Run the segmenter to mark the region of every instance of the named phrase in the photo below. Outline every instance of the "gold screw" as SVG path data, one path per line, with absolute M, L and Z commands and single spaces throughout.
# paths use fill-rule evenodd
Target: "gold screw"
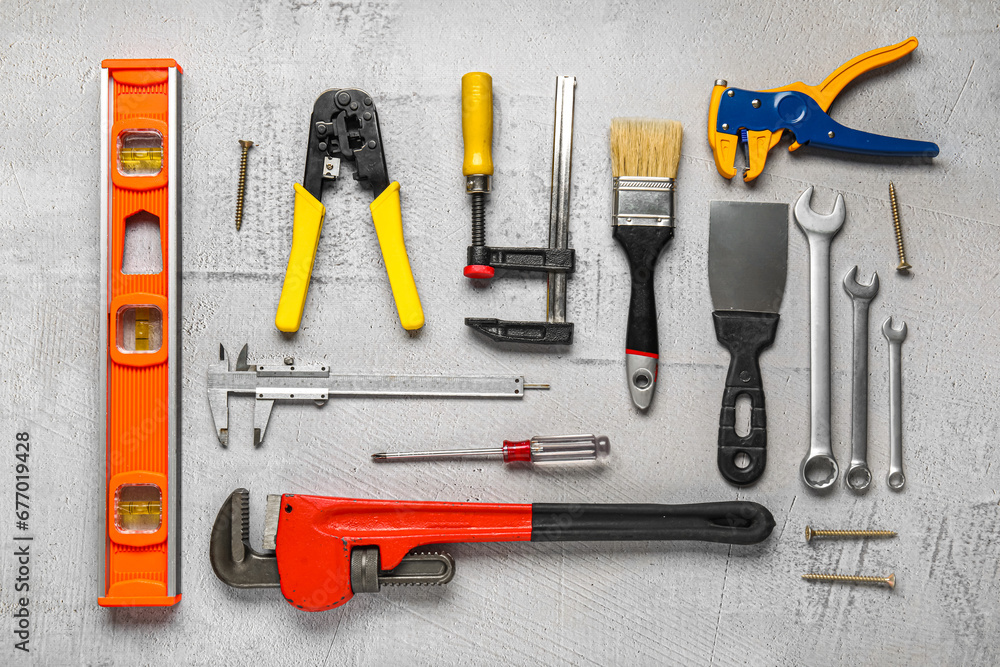
M 237 232 L 241 227 L 243 214 L 246 174 L 246 167 L 249 148 L 254 145 L 252 141 L 244 140 L 239 140 L 242 150 L 239 177 L 237 196 L 235 221 Z
M 893 531 L 879 530 L 816 530 L 807 525 L 805 528 L 805 538 L 808 543 L 813 537 L 825 537 L 835 539 L 868 538 L 887 538 L 896 537 L 897 533 Z
M 894 185 L 890 181 L 889 188 L 889 192 L 895 232 L 896 242 L 900 262 L 896 269 L 897 271 L 904 272 L 909 270 L 911 266 L 906 260 L 905 255 L 898 209 Z
M 863 584 L 887 587 L 893 589 L 895 585 L 895 575 L 891 574 L 887 577 L 876 577 L 852 575 L 822 574 L 815 574 L 811 573 L 802 575 L 803 579 L 811 581 L 834 583 Z

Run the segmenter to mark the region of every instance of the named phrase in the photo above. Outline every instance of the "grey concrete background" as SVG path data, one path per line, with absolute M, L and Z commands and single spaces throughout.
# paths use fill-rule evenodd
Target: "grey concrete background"
M 1000 564 L 997 337 L 998 267 L 996 95 L 1000 82 L 1000 8 L 993 2 L 573 2 L 202 2 L 1 3 L 0 134 L 0 410 L 6 441 L 0 529 L 0 662 L 8 664 L 755 664 L 995 664 L 1000 658 Z M 99 61 L 109 57 L 173 57 L 183 65 L 184 600 L 172 610 L 98 608 L 103 457 L 98 435 Z M 385 498 L 519 502 L 688 502 L 746 498 L 769 506 L 779 523 L 768 543 L 751 549 L 697 544 L 506 544 L 454 546 L 458 576 L 445 588 L 387 590 L 322 614 L 299 613 L 272 591 L 235 591 L 216 580 L 206 556 L 211 523 L 226 494 L 241 484 L 251 488 L 254 541 L 259 539 L 265 493 L 293 492 Z M 842 489 L 817 498 L 797 478 L 808 437 L 808 300 L 806 243 L 798 229 L 790 229 L 788 281 L 777 342 L 763 357 L 771 446 L 767 473 L 756 487 L 739 491 L 722 482 L 715 465 L 717 413 L 728 358 L 713 336 L 706 273 L 709 199 L 790 202 L 811 183 L 819 211 L 844 192 L 849 218 L 833 249 L 833 430 L 837 457 L 849 458 L 850 302 L 837 283 L 852 265 L 881 274 L 883 290 L 872 308 L 870 435 L 874 488 L 860 499 Z M 460 276 L 468 237 L 468 205 L 461 181 L 460 75 L 476 68 L 493 73 L 496 99 L 496 190 L 488 209 L 492 243 L 531 245 L 545 241 L 554 76 L 578 76 L 571 232 L 581 262 L 568 290 L 577 343 L 565 350 L 497 349 L 463 327 L 463 316 L 543 317 L 544 281 L 511 276 L 479 290 Z M 363 193 L 348 179 L 333 186 L 302 331 L 286 340 L 271 325 L 290 243 L 292 183 L 301 177 L 310 106 L 322 89 L 362 86 L 378 101 L 390 175 L 402 183 L 405 230 L 428 325 L 414 336 L 399 329 Z M 940 143 L 941 155 L 931 163 L 855 158 L 777 148 L 754 186 L 726 182 L 715 171 L 703 126 L 713 80 L 758 90 L 800 80 L 815 83 L 856 54 L 912 36 L 922 41 L 915 54 L 845 89 L 831 111 L 846 126 Z M 609 120 L 618 114 L 677 118 L 685 126 L 676 237 L 657 269 L 662 364 L 657 398 L 648 414 L 636 414 L 628 401 L 621 360 L 629 275 L 610 234 Z M 248 341 L 252 360 L 293 356 L 348 372 L 520 374 L 553 386 L 516 403 L 415 400 L 340 400 L 323 408 L 278 406 L 264 448 L 253 452 L 250 401 L 233 401 L 231 448 L 223 451 L 214 438 L 205 391 L 205 369 L 222 342 L 234 353 Z M 453 446 L 564 432 L 602 432 L 612 437 L 613 457 L 603 469 L 516 471 L 489 462 L 375 467 L 366 455 L 381 448 Z M 13 436 L 24 429 L 32 434 L 34 542 L 31 655 L 13 650 Z M 887 351 L 874 325 L 890 314 L 910 325 L 904 360 L 906 490 L 894 495 L 883 484 L 888 461 Z M 804 525 L 898 529 L 893 542 L 804 544 Z M 897 575 L 896 591 L 807 585 L 798 575 L 809 570 Z M 886 186 L 896 182 L 913 275 L 897 277 Z M 244 230 L 232 227 L 240 138 L 253 139 Z

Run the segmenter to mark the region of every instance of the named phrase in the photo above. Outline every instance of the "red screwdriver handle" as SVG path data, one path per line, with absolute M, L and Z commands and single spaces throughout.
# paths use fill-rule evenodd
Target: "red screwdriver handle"
M 525 462 L 532 462 L 531 450 L 532 440 L 516 441 L 504 440 L 502 449 L 504 463 Z

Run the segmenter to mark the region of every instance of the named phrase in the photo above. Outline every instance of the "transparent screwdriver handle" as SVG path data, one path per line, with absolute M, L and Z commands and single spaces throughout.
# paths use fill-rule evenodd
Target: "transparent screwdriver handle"
M 504 462 L 560 463 L 579 461 L 592 461 L 605 458 L 610 452 L 610 440 L 605 436 L 587 435 L 537 436 L 525 441 L 504 441 L 503 446 Z

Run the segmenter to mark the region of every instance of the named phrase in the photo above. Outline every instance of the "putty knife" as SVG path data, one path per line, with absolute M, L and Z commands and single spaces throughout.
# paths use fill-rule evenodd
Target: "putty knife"
M 717 339 L 729 350 L 731 357 L 722 403 L 718 444 L 718 468 L 727 480 L 738 485 L 752 484 L 762 475 L 766 464 L 766 418 L 764 392 L 759 363 L 759 353 L 773 343 L 779 318 L 779 310 L 786 282 L 788 210 L 787 204 L 711 201 L 710 214 L 709 257 L 709 282 L 714 311 L 713 315 Z M 736 401 L 743 394 L 751 401 L 750 430 L 744 437 L 736 432 Z

